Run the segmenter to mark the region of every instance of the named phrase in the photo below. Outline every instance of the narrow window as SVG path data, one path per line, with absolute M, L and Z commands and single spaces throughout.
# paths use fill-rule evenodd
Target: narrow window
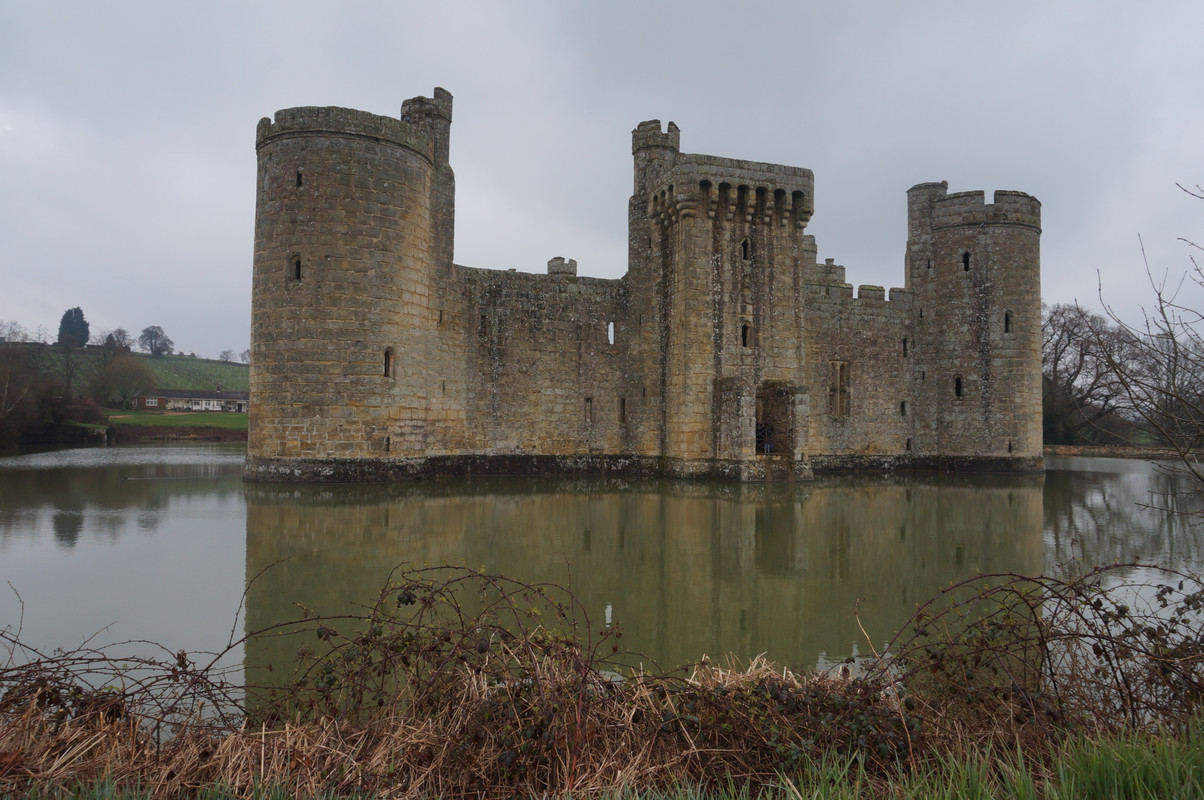
M 829 412 L 832 417 L 843 417 L 849 415 L 849 389 L 848 364 L 844 361 L 829 361 Z
M 1007 452 L 1012 454 L 1013 450 L 1013 442 L 1009 439 L 1007 446 Z
M 391 448 L 391 437 L 387 436 L 385 440 L 384 447 L 385 453 L 389 453 Z
M 958 398 L 962 398 L 963 394 L 963 381 L 961 376 L 956 376 L 954 385 L 955 395 Z
M 926 264 L 926 268 L 929 269 L 931 269 L 932 264 L 930 259 L 928 259 Z
M 747 323 L 742 325 L 741 332 L 741 343 L 742 347 L 749 347 L 750 327 Z
M 300 256 L 294 256 L 290 263 L 289 276 L 290 280 L 298 281 L 302 278 L 302 262 Z
M 443 322 L 443 311 L 441 308 L 438 312 L 437 324 L 442 326 Z
M 384 377 L 393 377 L 393 357 L 394 353 L 393 348 L 389 347 L 384 351 L 383 362 L 383 373 Z
M 1006 311 L 1004 317 L 1004 333 L 1009 335 L 1012 331 L 1012 315 L 1010 311 Z
M 619 397 L 619 411 L 618 415 L 620 424 L 626 424 L 626 403 L 624 397 Z
M 588 423 L 592 422 L 593 416 L 592 401 L 592 397 L 586 397 L 584 400 L 584 421 Z
M 967 272 L 970 270 L 970 255 L 969 251 L 962 252 L 962 260 L 963 270 Z
M 902 342 L 902 354 L 905 359 L 908 354 L 908 339 L 903 337 Z
M 905 442 L 905 450 L 909 452 L 912 450 L 912 438 L 907 438 Z
M 615 325 L 613 321 L 608 323 L 607 328 L 607 332 L 608 344 L 614 345 L 615 341 Z
M 296 172 L 296 187 L 303 187 L 303 173 L 299 168 Z
M 751 246 L 750 241 L 746 236 L 741 243 L 741 247 L 742 259 L 746 261 L 750 259 Z
M 901 401 L 899 408 L 901 416 L 906 416 L 907 412 L 907 405 L 906 401 Z

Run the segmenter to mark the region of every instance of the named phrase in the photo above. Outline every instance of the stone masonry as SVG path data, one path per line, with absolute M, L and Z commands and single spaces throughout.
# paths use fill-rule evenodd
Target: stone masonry
M 293 107 L 259 122 L 249 438 L 246 477 L 257 480 L 306 481 L 400 480 L 471 474 L 613 473 L 755 480 L 807 479 L 814 469 L 1041 469 L 1039 201 L 1024 193 L 999 191 L 988 205 L 982 192 L 949 194 L 945 183 L 920 184 L 909 190 L 905 288 L 852 287 L 833 260 L 817 264 L 815 240 L 804 232 L 813 210 L 814 176 L 808 169 L 680 152 L 680 132 L 673 123 L 643 122 L 633 131 L 634 189 L 629 202 L 629 271 L 617 281 L 579 276 L 575 260 L 553 257 L 545 275 L 471 268 L 453 263 L 455 178 L 448 160 L 453 97 L 438 87 L 432 97 L 407 100 L 398 119 L 341 108 Z

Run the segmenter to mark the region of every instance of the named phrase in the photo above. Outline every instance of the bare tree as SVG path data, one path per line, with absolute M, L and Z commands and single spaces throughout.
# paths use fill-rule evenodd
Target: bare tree
M 1075 304 L 1043 305 L 1042 334 L 1043 421 L 1045 442 L 1059 444 L 1097 443 L 1114 440 L 1123 398 L 1110 362 L 1105 353 L 1105 347 L 1120 348 L 1126 338 L 1123 330 L 1102 315 L 1088 311 Z
M 223 362 L 230 363 L 235 360 L 235 355 L 234 351 L 230 349 L 227 349 L 220 352 L 219 359 Z
M 1184 298 L 1191 286 L 1204 287 L 1204 275 L 1194 253 L 1189 253 L 1190 268 L 1173 282 L 1165 276 L 1157 278 L 1151 270 L 1142 244 L 1142 254 L 1154 294 L 1154 306 L 1140 325 L 1126 325 L 1109 308 L 1109 315 L 1125 333 L 1122 346 L 1104 344 L 1102 350 L 1117 380 L 1118 389 L 1133 412 L 1162 444 L 1173 449 L 1186 469 L 1203 484 L 1204 472 L 1200 460 L 1200 451 L 1204 444 L 1204 312 L 1190 306 Z M 1183 191 L 1195 198 L 1204 200 L 1204 190 L 1199 186 L 1193 191 L 1180 186 Z M 1192 251 L 1204 249 L 1191 240 L 1182 239 Z

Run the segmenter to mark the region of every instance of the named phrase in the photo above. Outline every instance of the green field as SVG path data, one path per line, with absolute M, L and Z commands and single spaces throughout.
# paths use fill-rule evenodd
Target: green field
M 148 366 L 156 377 L 156 389 L 171 389 L 243 392 L 249 391 L 249 368 L 247 364 L 177 355 L 155 357 L 142 353 L 130 353 Z M 58 379 L 66 379 L 68 366 L 74 383 L 81 387 L 114 356 L 100 348 L 75 349 L 66 353 L 60 348 L 40 343 L 13 343 L 13 347 L 19 348 L 38 369 Z
M 153 357 L 140 355 L 157 375 L 157 388 L 245 392 L 249 390 L 249 370 L 247 365 L 185 356 L 169 356 Z
M 128 425 L 166 427 L 204 427 L 246 431 L 248 427 L 248 414 L 229 412 L 161 412 L 139 411 L 121 411 L 110 414 L 110 422 L 116 426 Z

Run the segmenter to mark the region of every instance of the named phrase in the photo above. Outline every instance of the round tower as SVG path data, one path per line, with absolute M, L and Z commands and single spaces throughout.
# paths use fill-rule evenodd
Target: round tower
M 915 293 L 915 339 L 911 344 L 918 369 L 916 453 L 943 453 L 955 459 L 966 457 L 988 466 L 996 459 L 1007 469 L 1042 468 L 1041 383 L 1040 202 L 1021 192 L 997 191 L 991 204 L 985 203 L 984 192 L 946 193 L 946 183 L 920 184 L 909 191 L 908 283 Z
M 425 365 L 436 251 L 440 251 L 438 221 L 447 209 L 431 209 L 440 155 L 446 164 L 446 124 L 433 134 L 431 120 L 450 122 L 450 96 L 443 91 L 429 113 L 411 122 L 342 108 L 292 108 L 260 121 L 257 133 L 258 172 L 252 306 L 250 426 L 246 474 L 251 478 L 330 479 L 340 470 L 363 469 L 365 459 L 422 454 L 425 406 Z

